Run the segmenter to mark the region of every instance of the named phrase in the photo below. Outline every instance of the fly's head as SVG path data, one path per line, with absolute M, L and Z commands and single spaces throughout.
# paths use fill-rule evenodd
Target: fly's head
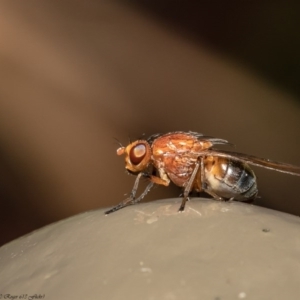
M 135 174 L 140 172 L 146 169 L 148 166 L 151 160 L 151 148 L 148 142 L 144 140 L 138 140 L 134 142 L 125 147 L 121 147 L 117 149 L 117 155 L 125 155 L 125 167 L 130 173 L 134 173 Z

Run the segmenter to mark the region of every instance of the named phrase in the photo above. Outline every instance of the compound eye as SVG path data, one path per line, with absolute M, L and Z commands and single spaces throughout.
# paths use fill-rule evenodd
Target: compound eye
M 146 154 L 146 146 L 143 144 L 137 144 L 137 145 L 133 147 L 130 151 L 129 156 L 130 160 L 133 165 L 137 165 L 142 161 Z

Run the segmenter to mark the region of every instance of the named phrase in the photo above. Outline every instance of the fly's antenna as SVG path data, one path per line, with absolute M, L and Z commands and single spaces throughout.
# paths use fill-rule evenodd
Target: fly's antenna
M 121 147 L 124 147 L 120 141 L 116 138 L 113 138 L 117 144 Z

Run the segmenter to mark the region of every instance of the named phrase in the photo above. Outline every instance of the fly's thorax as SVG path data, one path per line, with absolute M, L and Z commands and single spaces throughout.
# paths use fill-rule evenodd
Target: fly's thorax
M 196 165 L 200 152 L 211 147 L 212 143 L 209 141 L 200 141 L 193 134 L 180 132 L 175 132 L 160 136 L 154 140 L 151 146 L 152 150 L 152 159 L 154 166 L 158 169 L 163 168 L 165 172 L 174 184 L 183 187 L 186 185 Z
M 158 157 L 164 156 L 177 155 L 177 156 L 190 154 L 191 155 L 198 155 L 200 151 L 210 148 L 213 144 L 209 141 L 204 141 L 206 140 L 201 141 L 197 139 L 194 135 L 181 132 L 176 133 L 170 133 L 159 137 L 153 141 L 152 146 L 152 151 L 155 158 L 160 158 Z
M 144 140 L 138 140 L 134 142 L 125 147 L 120 147 L 122 148 L 117 149 L 117 154 L 120 155 L 125 155 L 125 168 L 131 172 L 136 173 L 140 172 L 147 168 L 151 160 L 151 150 L 150 146 L 148 142 Z

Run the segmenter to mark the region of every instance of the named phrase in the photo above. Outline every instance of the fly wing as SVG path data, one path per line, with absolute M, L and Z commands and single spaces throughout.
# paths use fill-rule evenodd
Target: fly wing
M 188 133 L 195 137 L 200 141 L 208 141 L 212 143 L 213 145 L 220 144 L 233 145 L 226 140 L 209 136 L 206 136 L 200 133 L 189 131 Z
M 198 138 L 199 141 L 210 141 L 213 145 L 220 144 L 232 146 L 234 145 L 232 144 L 226 140 L 218 138 L 216 138 L 208 136 L 203 136 Z
M 155 133 L 157 134 L 153 134 L 147 138 L 147 142 L 150 144 L 152 144 L 154 140 L 163 135 L 165 134 L 159 133 Z
M 180 134 L 184 135 L 188 135 L 192 136 L 198 140 L 204 142 L 209 142 L 213 145 L 221 144 L 226 145 L 231 145 L 231 146 L 233 145 L 226 140 L 209 136 L 206 136 L 201 133 L 190 131 L 186 132 L 180 131 L 175 131 L 166 134 L 158 133 L 152 135 L 147 138 L 147 142 L 150 144 L 151 144 L 157 139 L 160 137 L 165 136 L 165 137 L 170 136 L 172 136 Z
M 202 153 L 201 156 L 212 155 L 212 156 L 223 157 L 247 163 L 253 165 L 285 173 L 293 175 L 300 176 L 300 167 L 289 164 L 274 161 L 267 159 L 261 158 L 254 156 L 240 153 L 223 150 L 215 150 L 211 150 L 203 151 L 203 155 Z

